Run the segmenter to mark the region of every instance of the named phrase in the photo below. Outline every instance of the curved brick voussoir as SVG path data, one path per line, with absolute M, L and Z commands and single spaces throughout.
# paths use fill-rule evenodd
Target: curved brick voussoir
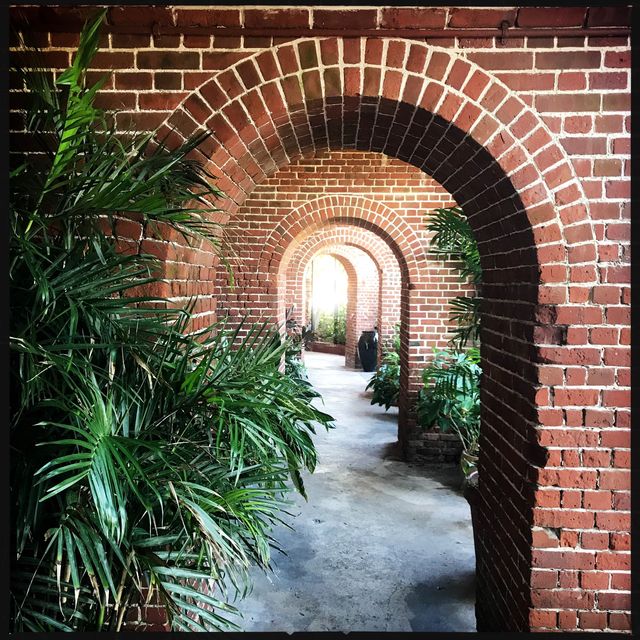
M 293 252 L 297 243 L 315 231 L 329 224 L 351 224 L 371 231 L 384 240 L 396 256 L 403 275 L 409 283 L 419 280 L 420 274 L 419 259 L 425 257 L 421 242 L 413 229 L 390 207 L 363 197 L 347 195 L 331 195 L 318 198 L 307 202 L 291 212 L 282 222 L 271 231 L 265 244 L 260 261 L 262 264 L 268 260 L 276 273 L 280 268 L 280 261 L 286 264 Z M 266 254 L 275 247 L 285 247 L 286 250 L 282 256 L 275 255 L 269 259 Z
M 593 242 L 594 236 L 583 190 L 565 151 L 540 117 L 501 81 L 452 50 L 396 39 L 353 39 L 325 38 L 297 40 L 246 58 L 218 73 L 185 100 L 173 125 L 186 134 L 197 122 L 212 129 L 217 150 L 209 149 L 215 172 L 235 206 L 240 204 L 255 184 L 302 155 L 327 148 L 352 148 L 381 152 L 419 167 L 440 182 L 465 209 L 478 231 L 498 214 L 527 218 L 529 226 L 544 231 L 552 220 L 537 221 L 531 210 L 548 204 L 552 209 L 565 246 Z M 579 240 L 567 229 L 580 225 Z

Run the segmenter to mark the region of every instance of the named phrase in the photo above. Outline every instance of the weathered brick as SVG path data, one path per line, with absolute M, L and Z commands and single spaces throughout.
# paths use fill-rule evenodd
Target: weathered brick
M 560 8 L 556 7 L 547 8 L 529 7 L 519 8 L 517 20 L 517 26 L 522 28 L 529 27 L 562 27 L 583 26 L 586 14 L 586 8 L 582 7 L 564 7 Z
M 474 52 L 468 54 L 468 58 L 484 69 L 491 70 L 507 70 L 512 71 L 520 69 L 524 70 L 533 68 L 533 53 L 527 52 L 511 52 L 506 57 L 503 53 L 483 52 Z
M 600 106 L 600 96 L 596 94 L 562 94 L 558 95 L 537 95 L 535 99 L 535 106 L 542 112 L 575 112 L 598 111 Z
M 145 69 L 171 70 L 178 69 L 200 69 L 200 55 L 196 52 L 166 51 L 140 51 L 136 53 L 138 68 Z
M 385 29 L 402 28 L 444 28 L 446 19 L 446 10 L 443 8 L 428 8 L 424 7 L 418 8 L 389 7 L 381 9 L 381 21 L 380 26 Z
M 180 7 L 176 7 L 175 11 L 176 19 L 176 25 L 180 27 L 237 27 L 241 25 L 240 16 L 240 11 L 237 9 L 209 9 L 188 9 Z
M 512 25 L 515 23 L 516 11 L 512 9 L 507 9 L 503 10 L 499 9 L 452 8 L 449 12 L 449 21 L 448 26 L 452 28 L 461 28 L 470 27 L 474 28 L 489 27 L 498 28 L 503 21 L 507 21 Z
M 281 29 L 298 27 L 309 28 L 310 17 L 308 9 L 298 9 L 294 8 L 282 9 L 255 9 L 245 8 L 244 13 L 244 26 L 252 28 L 267 27 L 271 27 Z
M 598 51 L 583 51 L 585 52 L 567 51 L 557 52 L 536 52 L 535 65 L 537 69 L 560 69 L 564 70 L 569 69 L 596 69 L 600 67 L 601 59 L 601 53 Z
M 339 10 L 333 9 L 329 10 L 313 8 L 313 28 L 340 29 L 375 28 L 377 25 L 377 11 L 368 9 L 350 10 Z

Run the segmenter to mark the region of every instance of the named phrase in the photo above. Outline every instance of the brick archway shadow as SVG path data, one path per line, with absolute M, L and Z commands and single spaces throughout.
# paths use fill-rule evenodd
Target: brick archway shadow
M 542 498 L 551 489 L 579 489 L 574 475 L 559 475 L 547 449 L 578 405 L 596 405 L 593 395 L 556 378 L 557 367 L 601 362 L 605 345 L 574 346 L 568 342 L 569 325 L 596 326 L 604 322 L 602 310 L 586 298 L 571 295 L 569 283 L 580 283 L 586 291 L 603 280 L 596 259 L 595 235 L 584 193 L 565 152 L 537 114 L 497 79 L 453 51 L 397 39 L 300 39 L 259 53 L 217 74 L 186 99 L 160 131 L 173 144 L 204 126 L 216 133 L 193 154 L 207 163 L 232 201 L 227 210 L 232 214 L 256 185 L 300 155 L 327 148 L 377 151 L 404 161 L 425 171 L 446 188 L 465 211 L 478 239 L 484 273 L 482 347 L 483 368 L 480 491 L 476 529 L 479 533 L 477 560 L 479 630 L 504 629 L 526 630 L 535 627 L 553 595 L 552 587 L 532 585 L 532 567 L 563 568 L 562 557 L 547 550 L 545 527 L 562 527 L 562 510 L 550 512 Z M 409 282 L 418 274 L 416 256 L 403 251 Z M 598 610 L 592 594 L 585 599 L 586 610 Z M 567 434 L 566 445 L 574 448 L 580 445 Z M 408 309 L 417 302 L 409 296 Z

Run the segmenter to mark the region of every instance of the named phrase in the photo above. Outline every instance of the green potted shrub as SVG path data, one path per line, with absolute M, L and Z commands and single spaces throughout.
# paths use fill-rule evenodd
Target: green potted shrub
M 463 447 L 460 464 L 465 478 L 473 474 L 477 468 L 480 419 L 480 402 L 479 387 L 481 372 L 479 365 L 479 349 L 470 347 L 467 351 L 457 351 L 452 349 L 434 350 L 434 357 L 430 364 L 423 371 L 424 386 L 420 391 L 417 404 L 417 414 L 420 424 L 425 427 L 436 425 L 444 432 L 452 431 L 458 435 Z
M 216 247 L 218 227 L 206 221 L 220 192 L 210 183 L 212 177 L 188 155 L 204 138 L 196 136 L 174 151 L 151 143 L 154 135 L 117 136 L 111 119 L 92 104 L 101 82 L 87 88 L 84 75 L 96 50 L 104 10 L 84 28 L 72 66 L 58 77 L 56 85 L 32 68 L 22 75 L 34 103 L 26 122 L 47 153 L 22 159 L 10 175 L 9 241 L 11 397 L 10 447 L 11 510 L 10 625 L 12 631 L 122 631 L 129 609 L 150 599 L 162 606 L 173 630 L 202 631 L 235 628 L 233 595 L 246 593 L 251 565 L 269 568 L 270 548 L 277 545 L 269 533 L 288 508 L 286 496 L 294 487 L 304 494 L 301 471 L 315 469 L 316 453 L 311 436 L 318 425 L 329 427 L 332 419 L 312 405 L 305 386 L 279 370 L 287 347 L 275 327 L 251 326 L 246 337 L 220 323 L 192 332 L 193 304 L 177 308 L 164 298 L 144 294 L 145 287 L 159 285 L 160 261 L 153 256 L 119 251 L 119 212 L 126 212 L 147 226 L 161 222 L 186 239 Z
M 400 349 L 399 326 L 396 326 L 393 336 L 384 350 L 381 363 L 367 385 L 366 390 L 373 390 L 371 405 L 376 404 L 384 406 L 386 411 L 392 406 L 397 406 L 400 387 Z
M 476 476 L 479 451 L 480 405 L 479 389 L 481 374 L 479 349 L 480 317 L 479 313 L 482 276 L 478 246 L 471 228 L 461 209 L 457 207 L 436 209 L 428 219 L 427 229 L 433 233 L 430 242 L 430 249 L 433 254 L 455 260 L 461 280 L 470 282 L 476 288 L 476 295 L 455 297 L 450 302 L 453 325 L 449 349 L 435 352 L 435 357 L 423 373 L 424 386 L 419 395 L 418 406 L 418 415 L 420 423 L 427 428 L 436 423 L 444 432 L 451 430 L 457 434 L 463 446 L 460 463 L 465 479 Z

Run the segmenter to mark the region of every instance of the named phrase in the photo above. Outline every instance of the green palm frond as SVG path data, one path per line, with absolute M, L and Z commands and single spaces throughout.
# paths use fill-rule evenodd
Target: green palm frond
M 458 261 L 457 269 L 462 281 L 471 281 L 478 294 L 482 283 L 482 270 L 480 262 L 480 253 L 472 230 L 460 207 L 435 209 L 427 220 L 427 229 L 433 233 L 430 242 L 430 249 L 433 254 L 443 256 Z M 462 350 L 468 342 L 476 343 L 479 339 L 480 327 L 480 316 L 479 312 L 480 298 L 476 296 L 457 296 L 450 301 L 451 308 L 450 317 L 455 326 L 450 332 L 453 334 L 449 344 Z
M 452 345 L 460 349 L 464 349 L 465 345 L 470 342 L 475 345 L 479 340 L 480 336 L 480 298 L 477 296 L 457 296 L 449 301 L 451 309 L 450 314 L 451 320 L 455 323 L 455 327 L 449 331 L 453 334 L 451 341 Z
M 479 425 L 479 390 L 481 371 L 479 349 L 471 348 L 464 352 L 457 352 L 449 349 L 440 351 L 434 350 L 434 358 L 422 373 L 424 387 L 420 392 L 417 407 L 418 420 L 425 427 L 430 427 L 436 424 L 444 431 L 452 430 L 463 432 L 475 431 Z
M 430 244 L 432 253 L 439 255 L 449 255 L 452 259 L 461 261 L 460 274 L 462 280 L 469 278 L 475 285 L 480 283 L 482 274 L 479 250 L 472 230 L 461 209 L 456 207 L 436 209 L 429 217 L 427 223 L 427 229 L 433 233 Z
M 319 395 L 305 382 L 280 371 L 289 345 L 272 326 L 231 327 L 219 322 L 192 333 L 194 301 L 180 308 L 145 291 L 158 280 L 160 261 L 153 256 L 120 251 L 116 232 L 122 222 L 138 222 L 149 232 L 162 233 L 164 226 L 188 242 L 216 252 L 221 245 L 220 228 L 208 219 L 220 194 L 206 169 L 189 156 L 208 134 L 197 134 L 174 150 L 147 134 L 117 135 L 111 118 L 93 105 L 100 83 L 85 88 L 85 71 L 96 51 L 102 12 L 85 27 L 73 65 L 52 85 L 45 74 L 22 73 L 35 105 L 28 124 L 42 139 L 46 162 L 25 159 L 10 174 L 10 230 L 11 466 L 12 510 L 11 623 L 13 631 L 121 630 L 129 608 L 151 597 L 164 606 L 174 630 L 213 630 L 234 628 L 232 599 L 250 589 L 249 568 L 255 564 L 268 571 L 272 549 L 280 549 L 271 532 L 287 515 L 287 494 L 295 488 L 304 495 L 303 471 L 312 471 L 318 462 L 312 436 L 318 426 L 329 428 L 333 419 L 311 403 Z

